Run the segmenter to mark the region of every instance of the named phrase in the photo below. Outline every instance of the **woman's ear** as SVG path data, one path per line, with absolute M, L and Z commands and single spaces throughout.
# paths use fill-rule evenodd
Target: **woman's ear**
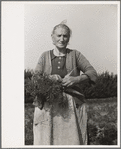
M 53 41 L 53 34 L 51 34 L 51 37 Z
M 52 33 L 51 36 L 53 44 L 54 44 L 54 38 Z

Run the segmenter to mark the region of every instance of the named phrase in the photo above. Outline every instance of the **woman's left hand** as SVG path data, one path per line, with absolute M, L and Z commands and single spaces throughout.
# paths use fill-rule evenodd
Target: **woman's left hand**
M 62 86 L 66 87 L 70 87 L 75 85 L 79 83 L 80 81 L 80 76 L 75 77 L 71 76 L 66 76 L 68 77 L 65 76 L 62 81 Z

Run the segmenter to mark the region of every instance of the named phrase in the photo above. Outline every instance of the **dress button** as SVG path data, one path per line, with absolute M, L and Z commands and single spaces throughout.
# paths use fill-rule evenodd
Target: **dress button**
M 58 58 L 61 59 L 61 57 Z
M 60 67 L 57 68 L 60 69 Z
M 58 63 L 60 64 L 60 60 Z

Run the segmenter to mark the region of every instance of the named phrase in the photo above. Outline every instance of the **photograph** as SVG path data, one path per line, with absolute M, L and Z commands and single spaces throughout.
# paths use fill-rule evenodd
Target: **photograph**
M 25 3 L 24 9 L 25 53 L 25 70 L 24 74 L 25 80 L 25 145 L 117 145 L 117 71 L 118 73 L 117 64 L 117 39 L 118 41 L 117 34 L 117 4 L 102 4 L 58 3 L 36 3 Z
M 82 1 L 45 1 L 22 1 L 12 2 L 3 1 L 1 7 L 2 9 L 1 20 L 1 35 L 2 39 L 1 44 L 1 50 L 2 72 L 1 76 L 2 84 L 2 99 L 1 101 L 2 121 L 1 125 L 2 129 L 2 147 L 5 148 L 56 148 L 73 148 L 71 147 L 78 148 L 101 148 L 120 147 L 120 2 L 116 1 Z

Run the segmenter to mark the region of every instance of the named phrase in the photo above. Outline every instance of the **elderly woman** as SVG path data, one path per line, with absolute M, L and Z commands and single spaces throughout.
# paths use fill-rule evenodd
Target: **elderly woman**
M 56 105 L 54 111 L 55 111 L 53 114 L 51 110 L 47 110 L 49 106 L 45 102 L 42 110 L 35 106 L 34 119 L 33 129 L 34 133 L 34 145 L 87 145 L 87 117 L 86 104 L 83 99 L 83 96 L 78 97 L 74 96 L 70 93 L 65 93 L 65 97 L 67 98 L 69 106 L 65 110 L 60 108 L 57 103 L 55 103 Z M 64 24 L 60 24 L 55 26 L 52 32 L 52 40 L 55 47 L 51 50 L 45 52 L 41 55 L 36 67 L 35 71 L 39 71 L 43 73 L 45 73 L 52 76 L 58 76 L 54 79 L 62 78 L 62 86 L 65 88 L 73 88 L 80 85 L 84 81 L 88 81 L 91 83 L 95 83 L 97 76 L 97 74 L 95 70 L 89 62 L 79 51 L 70 49 L 67 48 L 68 43 L 70 38 L 71 32 L 70 28 L 66 25 Z M 83 74 L 79 73 L 83 71 Z

